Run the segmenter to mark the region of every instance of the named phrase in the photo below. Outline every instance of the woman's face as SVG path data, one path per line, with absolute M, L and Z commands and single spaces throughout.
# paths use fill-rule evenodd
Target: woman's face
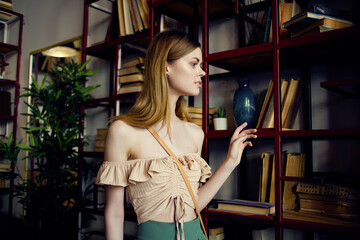
M 166 72 L 168 75 L 169 93 L 180 96 L 194 96 L 199 95 L 202 81 L 201 77 L 205 76 L 206 73 L 202 70 L 202 53 L 200 48 L 196 48 L 195 50 L 186 55 L 181 58 L 170 63 L 166 62 Z

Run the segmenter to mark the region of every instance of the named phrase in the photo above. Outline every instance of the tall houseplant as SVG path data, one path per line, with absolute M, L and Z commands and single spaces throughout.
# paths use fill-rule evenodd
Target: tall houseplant
M 78 162 L 78 148 L 81 135 L 81 120 L 84 116 L 80 109 L 90 97 L 91 92 L 97 85 L 85 87 L 88 77 L 96 73 L 85 69 L 88 61 L 81 66 L 73 61 L 63 65 L 57 65 L 49 76 L 45 76 L 40 85 L 34 80 L 29 88 L 24 88 L 27 92 L 20 97 L 31 97 L 32 103 L 26 103 L 30 110 L 28 114 L 30 120 L 27 124 L 26 130 L 29 135 L 29 146 L 31 150 L 27 158 L 34 160 L 33 177 L 16 185 L 15 192 L 25 211 L 24 220 L 31 225 L 39 239 L 75 239 L 78 231 L 78 213 L 81 206 L 81 196 L 77 182 Z

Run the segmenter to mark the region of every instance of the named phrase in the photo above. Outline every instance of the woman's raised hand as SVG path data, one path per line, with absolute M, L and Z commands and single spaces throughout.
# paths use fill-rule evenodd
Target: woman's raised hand
M 251 142 L 252 141 L 247 141 L 252 138 L 254 139 L 258 137 L 257 136 L 256 134 L 257 130 L 255 129 L 243 129 L 247 126 L 246 122 L 237 127 L 233 134 L 231 138 L 228 152 L 226 160 L 236 165 L 234 166 L 237 166 L 240 162 L 243 151 L 247 146 L 253 146 Z

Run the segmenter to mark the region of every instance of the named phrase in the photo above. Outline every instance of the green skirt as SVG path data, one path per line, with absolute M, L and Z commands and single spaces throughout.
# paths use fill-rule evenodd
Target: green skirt
M 176 240 L 177 234 L 176 223 L 159 222 L 150 220 L 138 225 L 137 240 Z M 185 222 L 183 226 L 184 232 L 185 240 L 206 240 L 206 237 L 203 232 L 200 222 L 199 218 L 189 222 Z M 179 222 L 178 228 L 181 236 L 181 227 Z M 180 239 L 183 239 L 182 235 Z

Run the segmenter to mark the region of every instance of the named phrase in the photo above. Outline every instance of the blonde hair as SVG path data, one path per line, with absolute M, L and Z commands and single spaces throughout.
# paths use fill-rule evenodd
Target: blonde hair
M 170 63 L 188 54 L 200 46 L 200 43 L 191 39 L 187 33 L 172 30 L 162 32 L 156 35 L 148 48 L 145 60 L 145 77 L 143 90 L 139 95 L 135 103 L 128 113 L 122 116 L 115 116 L 109 121 L 121 120 L 132 126 L 143 127 L 148 127 L 153 125 L 162 120 L 163 120 L 163 126 L 166 124 L 169 133 L 170 125 L 171 110 L 168 97 L 168 81 L 166 75 L 166 62 Z M 177 101 L 175 112 L 176 116 L 185 121 L 190 121 L 191 119 L 188 114 L 186 101 L 182 95 Z

